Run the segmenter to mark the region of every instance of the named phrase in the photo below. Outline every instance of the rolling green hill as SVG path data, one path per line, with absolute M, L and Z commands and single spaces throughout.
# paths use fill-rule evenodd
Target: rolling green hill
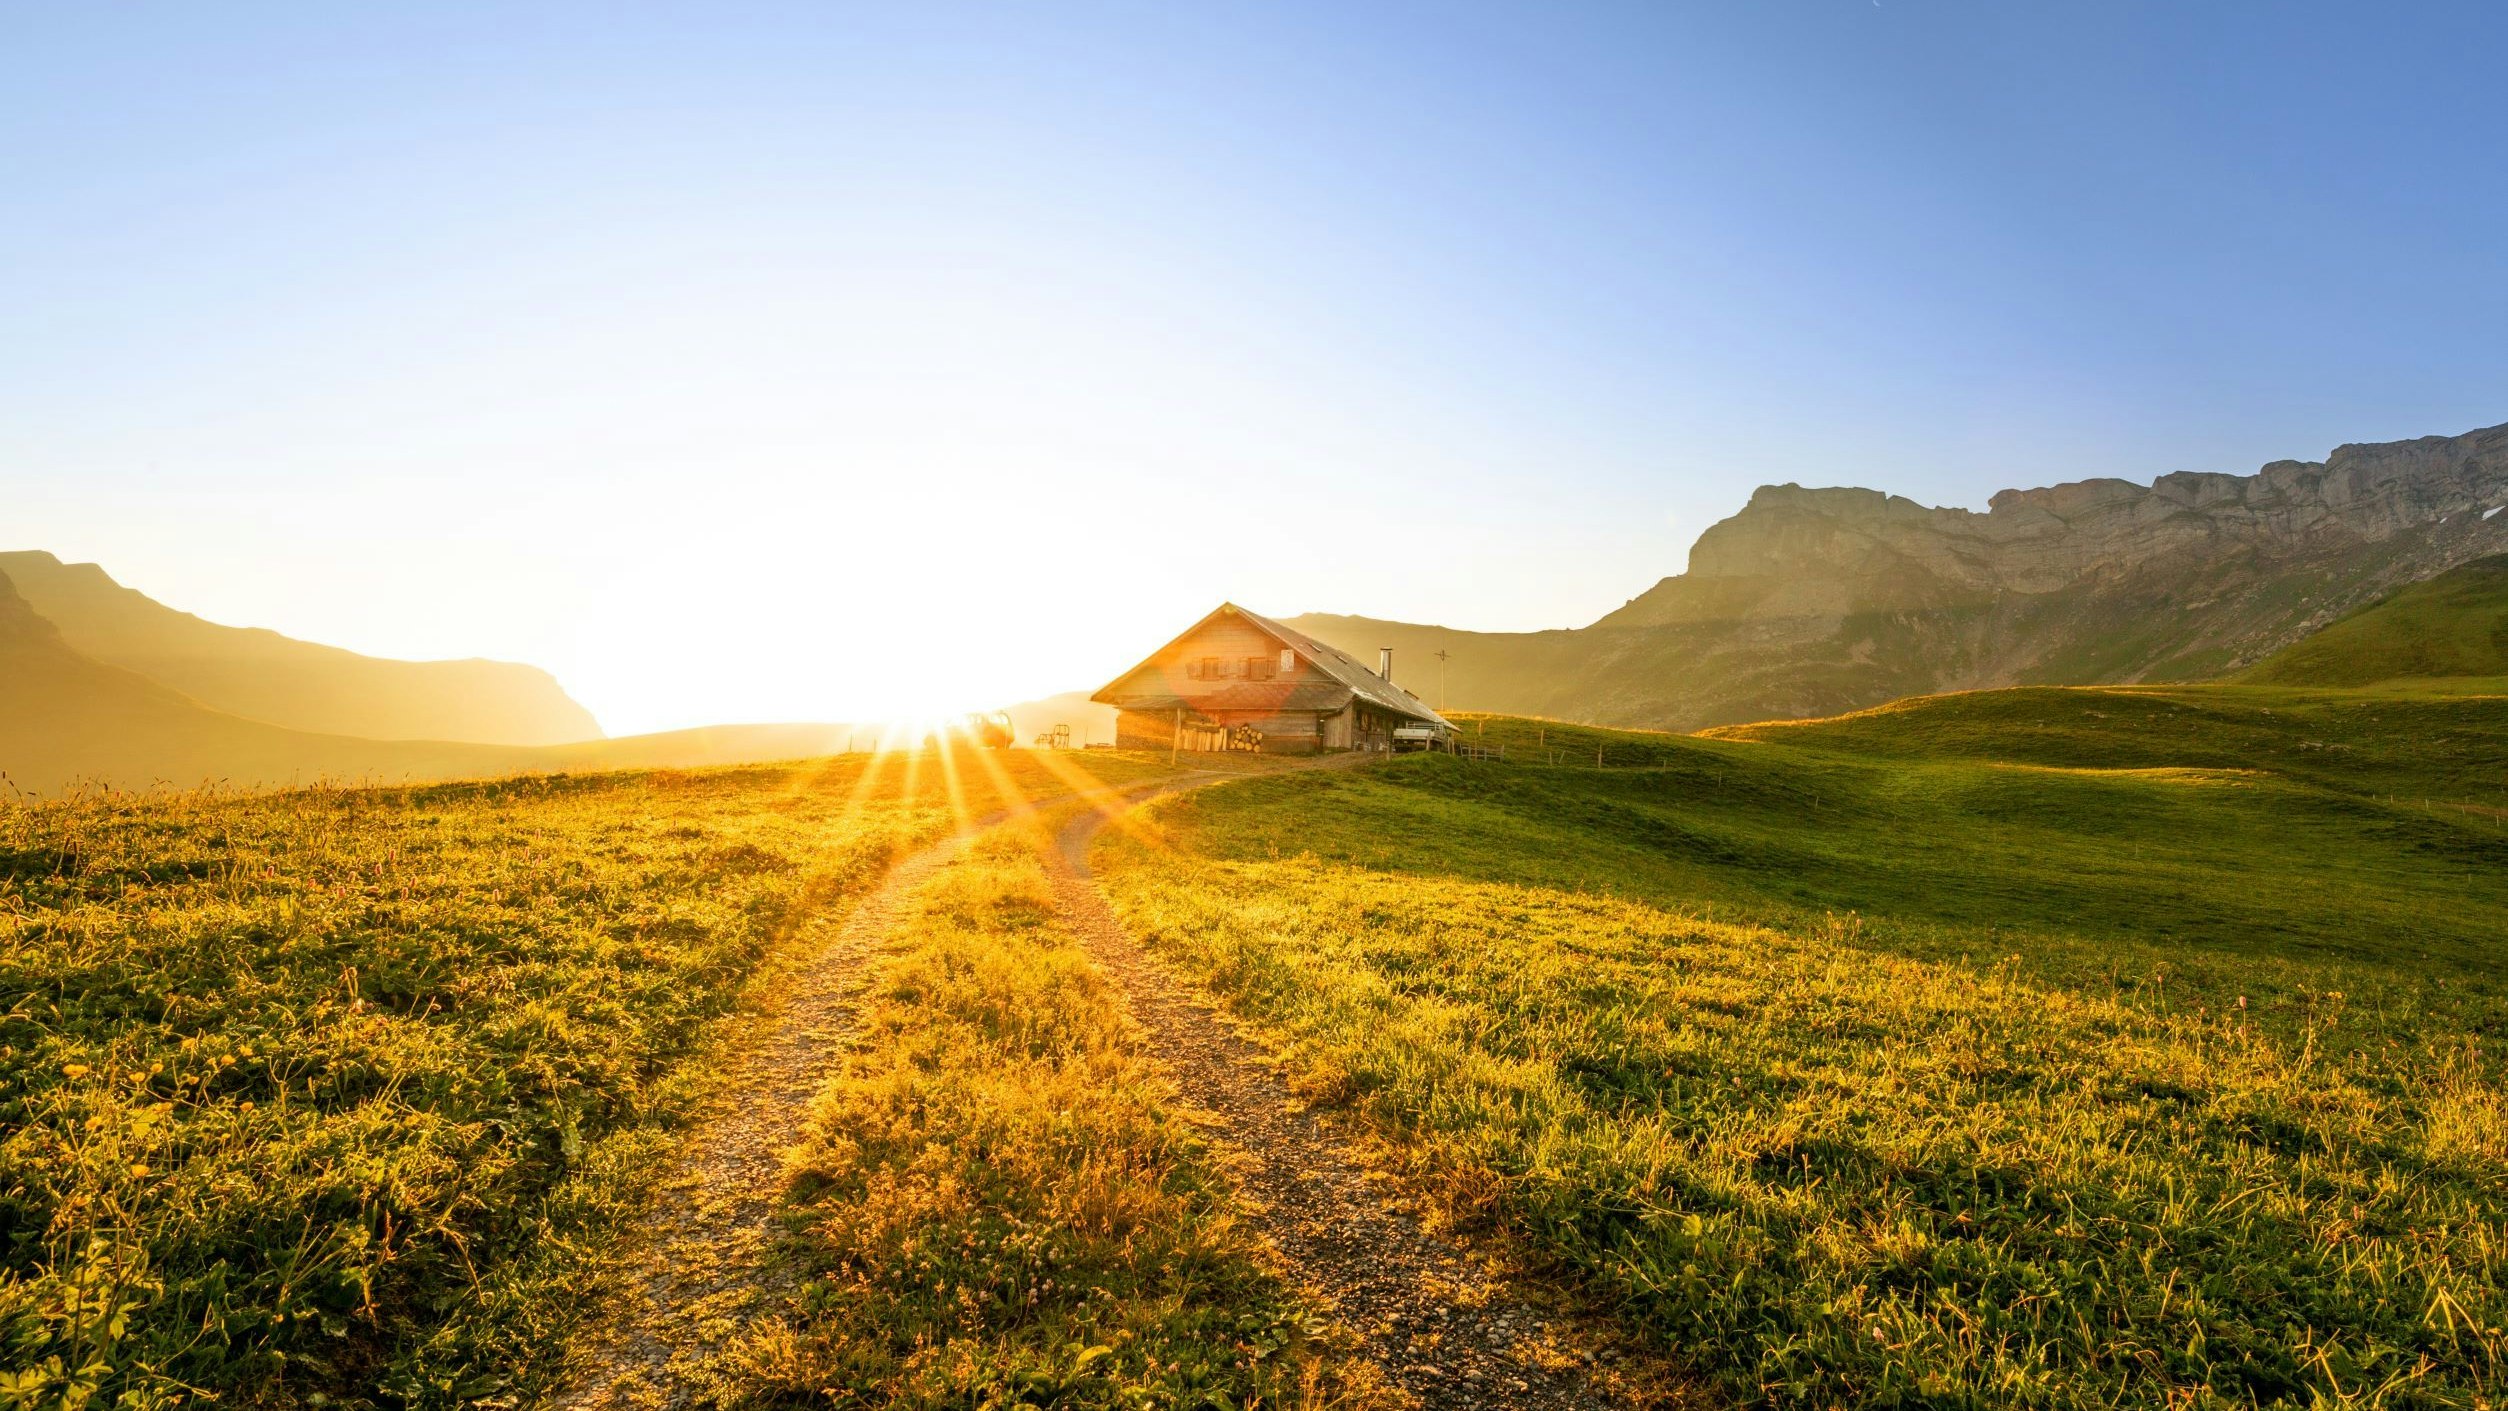
M 1701 1404 L 1967 1406 L 2497 1405 L 2508 1391 L 2508 1070 L 2495 1039 L 2508 1025 L 2508 699 L 2486 690 L 2238 687 L 2004 689 L 1691 736 L 1464 715 L 1466 737 L 1503 758 L 1420 756 L 1262 775 L 1174 799 L 1102 837 L 1092 861 L 1116 907 L 1157 956 L 1210 988 L 1309 1100 L 1443 1220 L 1702 1385 Z M 13 1346 L 49 1352 L 82 1336 L 41 1311 L 90 1288 L 126 1313 L 112 1391 L 157 1375 L 235 1389 L 376 1387 L 426 1405 L 445 1378 L 530 1404 L 668 1152 L 715 1019 L 797 913 L 861 893 L 883 857 L 973 811 L 1074 786 L 1073 768 L 1154 779 L 1160 758 L 960 755 L 953 763 L 831 761 L 792 771 L 58 803 L 0 813 L 0 956 L 16 967 L 0 1090 L 20 1301 L 0 1306 Z M 800 1400 L 831 1384 L 957 1390 L 998 1363 L 1173 1389 L 1233 1377 L 1290 1397 L 1313 1326 L 1230 1233 L 1226 1190 L 1087 949 L 1051 922 L 1058 893 L 1015 824 L 924 882 L 872 988 L 871 1024 L 798 1138 L 792 1256 L 815 1261 L 774 1341 L 729 1341 L 733 1362 Z M 0 704 L 30 662 L 115 710 L 201 708 L 69 651 L 24 604 L 0 595 Z M 124 1246 L 49 1237 L 64 1210 L 132 1211 Z
M 2234 685 L 2154 687 L 2033 687 L 1918 697 L 1830 719 L 1733 726 L 1702 732 L 1705 739 L 1782 744 L 1804 756 L 1915 763 L 1966 761 L 2075 770 L 2190 769 L 2255 772 L 2345 794 L 2502 804 L 2508 780 L 2508 695 L 2475 680 L 2409 690 L 2363 691 Z
M 0 552 L 0 570 L 38 614 L 55 626 L 70 649 L 104 665 L 125 668 L 225 714 L 303 732 L 377 739 L 541 746 L 594 739 L 602 733 L 595 719 L 546 672 L 526 665 L 480 660 L 417 662 L 376 658 L 267 631 L 223 626 L 174 609 L 116 582 L 96 563 L 65 564 L 48 552 Z
M 1281 1052 L 1291 1080 L 1359 1125 L 1451 1220 L 1504 1233 L 1739 1404 L 1789 1406 L 2488 1405 L 2508 1391 L 2508 1185 L 2501 965 L 2508 915 L 2508 702 L 2486 695 L 2198 687 L 1998 691 L 1920 700 L 1851 717 L 1679 736 L 1475 717 L 1464 728 L 1505 760 L 1405 757 L 1368 770 L 1257 779 L 1165 804 L 1157 839 L 1110 835 L 1096 860 L 1125 916 Z
M 2242 673 L 2237 679 L 2262 684 L 2333 686 L 2362 686 L 2409 679 L 2508 678 L 2508 554 L 2477 560 L 2400 591 L 2307 637 Z

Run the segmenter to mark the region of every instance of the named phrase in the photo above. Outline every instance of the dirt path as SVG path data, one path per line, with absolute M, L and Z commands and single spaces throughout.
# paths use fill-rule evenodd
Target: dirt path
M 1088 872 L 1086 848 L 1108 815 L 1089 810 L 1061 831 L 1054 884 L 1066 919 L 1126 991 L 1132 1011 L 1192 1102 L 1215 1116 L 1220 1136 L 1238 1150 L 1237 1184 L 1256 1207 L 1251 1217 L 1300 1277 L 1333 1306 L 1395 1382 L 1429 1408 L 1594 1408 L 1616 1405 L 1577 1360 L 1554 1345 L 1542 1316 L 1493 1277 L 1486 1264 L 1422 1230 L 1410 1217 L 1386 1206 L 1369 1173 L 1315 1115 L 1292 1098 L 1259 1051 L 1218 1016 L 1207 997 L 1148 954 L 1115 916 Z M 1205 777 L 1133 795 L 1134 802 L 1222 781 Z
M 761 1036 L 735 1053 L 715 1112 L 695 1129 L 658 1196 L 632 1281 L 617 1304 L 585 1339 L 580 1373 L 550 1405 L 567 1411 L 683 1406 L 693 1399 L 701 1358 L 732 1332 L 763 1288 L 762 1267 L 776 1231 L 773 1216 L 782 1153 L 802 1130 L 808 1104 L 827 1079 L 850 1023 L 869 955 L 897 921 L 907 893 L 946 864 L 974 834 L 1001 820 L 994 814 L 895 862 L 880 884 L 837 918 L 816 924 L 781 1005 L 763 1024 Z
M 708 1380 L 705 1359 L 739 1331 L 770 1287 L 765 1260 L 778 1233 L 775 1215 L 783 1152 L 801 1136 L 808 1107 L 837 1061 L 870 968 L 864 963 L 901 919 L 906 898 L 978 834 L 1036 809 L 1087 799 L 1107 808 L 1168 788 L 1221 780 L 1229 775 L 1190 773 L 1147 783 L 1102 786 L 1048 795 L 962 823 L 954 833 L 894 862 L 879 884 L 852 905 L 808 922 L 778 1007 L 730 1052 L 717 1099 L 695 1126 L 659 1190 L 634 1254 L 634 1274 L 620 1297 L 582 1334 L 566 1386 L 546 1404 L 558 1411 L 644 1411 L 695 1404 Z

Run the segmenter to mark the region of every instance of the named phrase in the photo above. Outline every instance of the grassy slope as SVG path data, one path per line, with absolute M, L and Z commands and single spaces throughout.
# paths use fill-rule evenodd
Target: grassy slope
M 2337 796 L 2447 799 L 2486 807 L 2508 802 L 2508 682 L 2472 679 L 2372 691 L 2253 686 L 2027 688 L 1916 698 L 1834 719 L 1727 727 L 1704 733 L 1711 741 L 1779 743 L 1805 755 L 1910 762 L 1975 761 L 2086 769 L 2178 768 L 2258 771 Z
M 921 755 L 863 777 L 859 758 L 808 767 L 234 797 L 101 798 L 0 811 L 0 1367 L 26 1370 L 28 1405 L 74 1404 L 81 1385 L 139 1406 L 183 1383 L 217 1389 L 233 1404 L 357 1404 L 380 1389 L 422 1405 L 534 1384 L 600 1270 L 600 1236 L 632 1213 L 701 1091 L 705 1044 L 787 939 L 832 914 L 897 851 L 950 825 L 952 776 Z M 978 812 L 994 802 L 990 774 L 961 756 L 955 786 Z M 1025 792 L 1063 788 L 1044 761 L 1013 757 L 1006 766 Z M 1085 766 L 1120 777 L 1149 772 L 1148 762 L 1094 755 Z
M 2433 678 L 2508 678 L 2508 555 L 2478 560 L 2401 591 L 2372 606 L 2344 618 L 2247 670 L 2238 679 L 2259 684 L 2334 686 L 2363 686 L 2390 681 Z
M 2320 1394 L 2367 1404 L 2465 1405 L 2502 1395 L 2508 1314 L 2508 1117 L 2487 1035 L 2507 1016 L 2494 975 L 2508 915 L 2508 849 L 2498 815 L 2416 802 L 2496 787 L 2507 727 L 2494 700 L 2197 690 L 1996 692 L 1722 739 L 1615 734 L 1527 721 L 1479 722 L 1510 764 L 1411 759 L 1363 775 L 1271 779 L 1178 801 L 1164 812 L 1180 854 L 1107 843 L 1112 887 L 1137 922 L 1285 1040 L 1305 1081 L 1350 1103 L 1465 1215 L 1498 1219 L 1549 1252 L 1743 1399 L 1788 1404 L 2227 1404 Z
M 2432 964 L 2487 993 L 2497 919 L 2508 912 L 2508 699 L 2191 688 L 2028 688 L 1931 698 L 1824 722 L 1732 728 L 1701 737 L 1608 732 L 1547 722 L 1466 721 L 1514 761 L 1591 764 L 1599 744 L 1604 770 L 1447 770 L 1411 793 L 1470 805 L 1457 849 L 1483 862 L 1422 865 L 1674 899 L 1730 919 L 1795 924 L 1831 911 L 1858 913 L 1914 953 L 1988 954 L 2006 932 L 2034 936 L 2033 954 L 2067 978 L 2167 964 L 2251 986 L 2322 964 L 2362 964 L 2419 992 Z M 1417 825 L 1399 836 L 1434 860 L 1448 846 Z M 1477 840 L 1488 827 L 1526 831 L 1502 848 Z M 1387 846 L 1370 865 L 1407 865 Z

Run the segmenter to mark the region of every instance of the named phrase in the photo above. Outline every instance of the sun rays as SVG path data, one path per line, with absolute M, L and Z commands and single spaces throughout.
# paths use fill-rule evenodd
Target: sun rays
M 787 796 L 842 790 L 843 800 L 829 820 L 839 831 L 857 827 L 866 814 L 892 810 L 933 820 L 949 834 L 967 834 L 998 823 L 1041 828 L 1048 819 L 1067 819 L 1084 810 L 1095 812 L 1101 825 L 1151 849 L 1164 850 L 1168 845 L 1160 830 L 1144 822 L 1133 804 L 1141 791 L 1170 776 L 1168 769 L 1142 775 L 1146 760 L 1110 753 L 1092 757 L 1050 749 L 1008 749 L 989 746 L 972 721 L 916 719 L 867 728 L 858 736 L 869 748 L 797 764 L 785 786 Z M 1050 845 L 1050 837 L 1040 832 L 1039 845 Z
M 1140 822 L 1136 811 L 1122 806 L 1124 788 L 1103 781 L 1082 768 L 1062 752 L 1048 749 L 1027 751 L 1028 758 L 1069 788 L 1070 793 L 1097 811 L 1107 825 L 1152 847 L 1163 848 L 1165 844 L 1155 831 Z

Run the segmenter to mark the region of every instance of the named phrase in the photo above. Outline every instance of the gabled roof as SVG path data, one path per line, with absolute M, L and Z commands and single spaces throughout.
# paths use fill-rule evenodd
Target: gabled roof
M 1340 649 L 1232 603 L 1225 603 L 1091 697 L 1100 703 L 1152 708 L 1193 704 L 1195 700 L 1177 700 L 1158 692 L 1154 703 L 1144 695 L 1116 698 L 1117 687 L 1156 661 L 1159 656 L 1213 622 L 1232 617 L 1257 628 L 1312 663 L 1320 672 L 1355 696 L 1384 711 L 1443 726 L 1451 725 L 1416 696 L 1388 681 Z M 1318 701 L 1317 709 L 1334 709 Z

